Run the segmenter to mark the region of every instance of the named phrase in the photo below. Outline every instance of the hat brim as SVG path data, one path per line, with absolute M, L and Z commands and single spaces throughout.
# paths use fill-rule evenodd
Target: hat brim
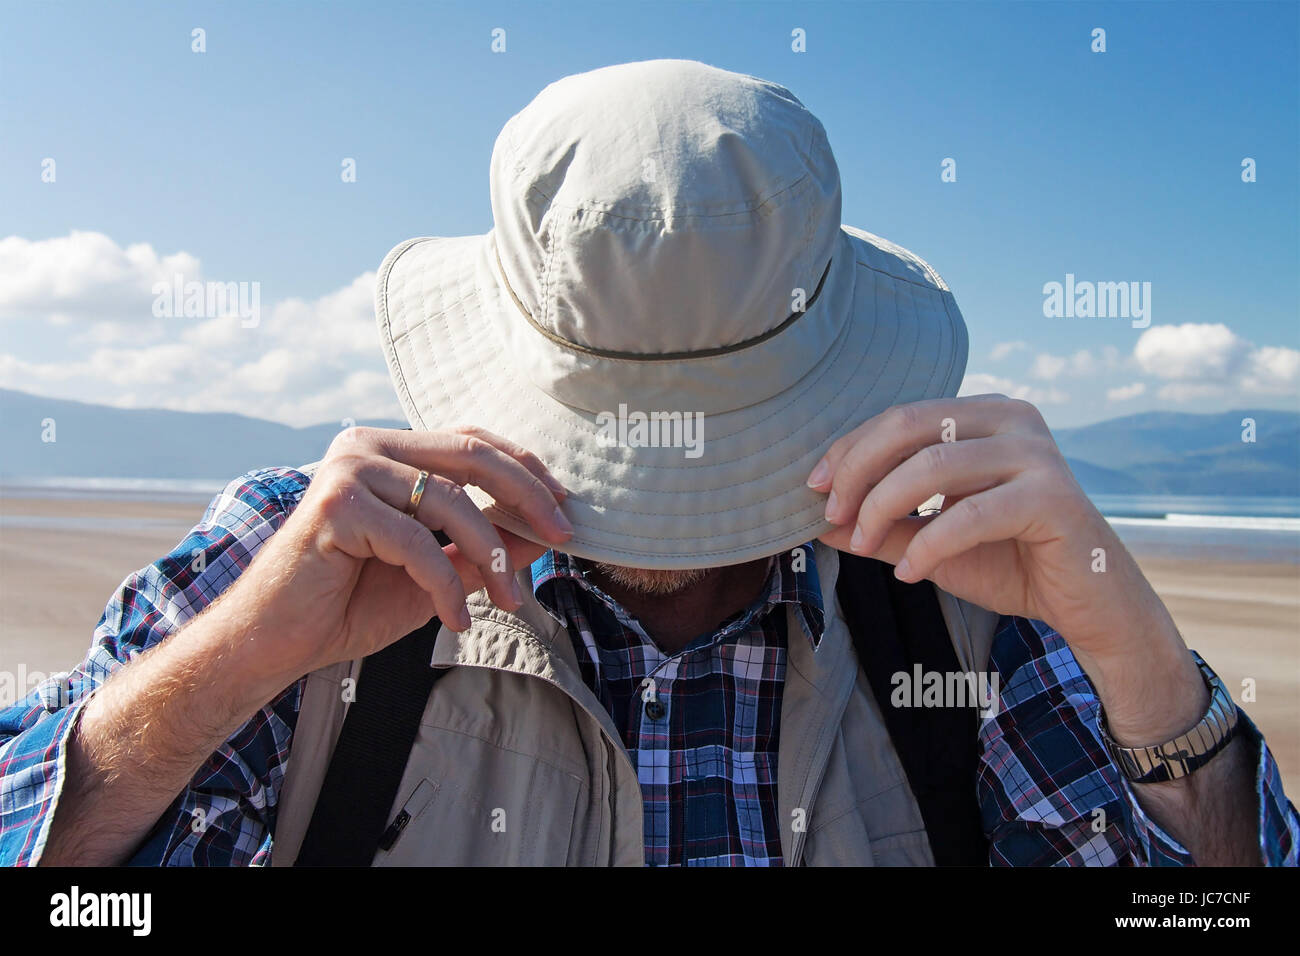
M 381 265 L 376 288 L 376 316 L 390 373 L 411 426 L 422 431 L 473 423 L 534 451 L 570 492 L 563 509 L 576 531 L 563 550 L 585 559 L 644 569 L 703 568 L 737 564 L 789 550 L 832 530 L 824 518 L 825 496 L 806 487 L 808 473 L 835 440 L 892 405 L 956 394 L 965 370 L 968 346 L 964 321 L 946 284 L 924 260 L 863 230 L 841 226 L 840 247 L 815 308 L 847 309 L 850 314 L 828 352 L 794 384 L 746 407 L 705 415 L 697 458 L 682 447 L 642 447 L 608 442 L 608 418 L 561 403 L 531 381 L 502 346 L 494 318 L 516 311 L 493 265 L 492 235 L 411 239 L 392 250 Z M 471 486 L 466 490 L 493 523 L 531 540 L 539 540 L 522 519 L 496 504 L 488 493 Z M 692 396 L 683 393 L 677 411 L 692 413 Z M 629 394 L 627 408 L 649 413 Z

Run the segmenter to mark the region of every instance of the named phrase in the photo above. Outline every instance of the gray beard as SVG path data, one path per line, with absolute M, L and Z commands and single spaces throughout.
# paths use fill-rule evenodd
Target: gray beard
M 662 596 L 680 592 L 701 581 L 708 574 L 708 569 L 658 570 L 640 569 L 602 563 L 596 563 L 596 567 L 611 580 L 620 585 L 640 594 Z

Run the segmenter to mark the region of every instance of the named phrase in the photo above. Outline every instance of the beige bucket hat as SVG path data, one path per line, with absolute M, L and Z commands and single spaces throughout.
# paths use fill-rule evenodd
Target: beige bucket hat
M 654 570 L 738 564 L 795 547 L 831 529 L 823 516 L 825 496 L 806 487 L 807 474 L 834 440 L 893 404 L 957 394 L 968 356 L 965 325 L 947 285 L 925 261 L 888 241 L 842 223 L 839 172 L 822 124 L 780 85 L 691 61 L 656 60 L 607 67 L 555 81 L 506 123 L 494 146 L 489 173 L 493 229 L 483 236 L 408 239 L 386 255 L 378 275 L 375 310 L 390 373 L 412 428 L 424 430 L 474 423 L 515 441 L 539 455 L 571 493 L 563 508 L 576 530 L 565 551 L 592 560 Z M 467 491 L 494 523 L 535 540 L 525 523 L 473 486 Z

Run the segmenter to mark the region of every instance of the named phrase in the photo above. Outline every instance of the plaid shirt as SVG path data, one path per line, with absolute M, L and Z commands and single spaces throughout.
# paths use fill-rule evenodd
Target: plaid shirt
M 787 621 L 784 605 L 793 605 L 805 638 L 816 648 L 823 631 L 823 606 L 814 561 L 797 570 L 789 551 L 770 561 L 765 585 L 752 603 L 672 656 L 664 655 L 633 617 L 587 578 L 579 561 L 551 550 L 532 566 L 534 592 L 540 602 L 572 635 L 582 675 L 612 717 L 637 770 L 644 801 L 645 858 L 647 865 L 781 865 L 776 789 L 780 714 L 786 659 Z M 645 679 L 653 679 L 653 693 L 642 691 Z
M 1043 623 L 1007 617 L 999 623 L 991 663 L 999 672 L 1001 695 L 997 716 L 982 723 L 980 770 L 977 789 L 993 865 L 1191 865 L 1191 854 L 1145 815 L 1130 788 L 1107 759 L 1097 731 L 1098 698 L 1062 638 Z M 0 713 L 0 865 L 32 865 L 40 860 L 66 773 L 67 741 L 84 704 L 112 673 L 136 654 L 173 634 L 227 588 L 269 536 L 282 525 L 307 488 L 308 476 L 290 468 L 267 468 L 238 477 L 210 503 L 199 525 L 171 552 L 125 579 L 99 620 L 88 655 L 69 673 L 54 675 Z M 268 702 L 205 761 L 129 861 L 138 865 L 264 865 L 270 860 L 279 794 L 301 699 L 305 677 Z M 1243 737 L 1255 753 L 1260 852 L 1269 865 L 1298 865 L 1300 854 L 1300 817 L 1284 794 L 1275 760 L 1254 725 L 1241 713 Z M 1109 825 L 1093 832 L 1095 810 L 1103 810 Z M 205 562 L 193 561 L 197 549 L 205 553 Z

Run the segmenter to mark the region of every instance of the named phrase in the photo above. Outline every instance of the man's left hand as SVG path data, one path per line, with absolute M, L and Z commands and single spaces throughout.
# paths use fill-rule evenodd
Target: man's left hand
M 837 527 L 820 539 L 828 545 L 896 564 L 896 576 L 909 583 L 927 578 L 952 595 L 1001 613 L 1043 620 L 1060 633 L 1097 687 L 1116 738 L 1133 745 L 1153 744 L 1187 730 L 1208 708 L 1209 694 L 1169 614 L 1111 527 L 1078 485 L 1036 407 L 998 394 L 917 402 L 890 408 L 835 442 L 808 481 L 813 489 L 829 492 L 826 516 Z M 940 514 L 911 518 L 918 505 L 940 492 L 945 500 Z

